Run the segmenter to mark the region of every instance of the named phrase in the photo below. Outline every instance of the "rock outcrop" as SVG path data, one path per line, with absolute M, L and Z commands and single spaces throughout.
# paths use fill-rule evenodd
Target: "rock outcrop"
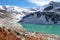
M 30 32 L 26 30 L 20 25 L 18 24 L 19 25 L 14 24 L 12 25 L 7 26 L 3 25 L 5 26 L 0 26 L 0 40 L 60 40 L 60 36 L 55 35 L 47 34 L 36 32 Z

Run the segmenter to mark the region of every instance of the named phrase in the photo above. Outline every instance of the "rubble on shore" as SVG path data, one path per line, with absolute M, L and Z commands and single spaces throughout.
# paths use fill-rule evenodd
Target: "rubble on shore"
M 60 36 L 47 34 L 35 32 L 29 32 L 23 28 L 20 24 L 16 23 L 15 24 L 11 24 L 0 26 L 0 40 L 60 40 Z

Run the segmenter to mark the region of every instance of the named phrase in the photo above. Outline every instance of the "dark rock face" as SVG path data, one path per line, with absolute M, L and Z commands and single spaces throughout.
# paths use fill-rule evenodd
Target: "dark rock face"
M 53 6 L 49 6 L 45 8 L 44 11 L 48 11 L 53 9 Z
M 47 23 L 50 18 L 54 23 L 55 24 L 58 22 L 60 18 L 59 19 L 60 15 L 53 12 L 48 12 L 45 14 L 45 18 L 47 21 Z
M 25 16 L 24 18 L 23 16 L 23 19 L 27 18 L 31 16 L 37 15 L 37 18 L 41 17 L 42 13 L 41 15 L 42 12 L 38 11 L 39 12 L 35 12 Z
M 47 5 L 51 5 L 55 8 L 56 7 L 60 7 L 60 2 L 56 2 L 52 1 Z
M 41 17 L 42 13 L 41 15 L 42 12 L 39 11 L 34 13 L 37 15 L 37 18 Z
M 24 19 L 28 18 L 32 16 L 35 16 L 36 14 L 37 18 L 40 18 L 42 15 L 45 16 L 46 21 L 49 22 L 49 18 L 54 24 L 58 23 L 59 20 L 60 22 L 60 15 L 54 12 L 47 12 L 49 11 L 43 12 L 38 12 L 40 11 L 33 13 L 31 13 L 31 14 L 24 17 L 23 16 L 23 20 L 21 21 L 22 23 L 24 20 Z M 33 19 L 34 19 L 34 18 L 33 17 Z M 29 19 L 27 19 L 27 20 L 28 20 Z

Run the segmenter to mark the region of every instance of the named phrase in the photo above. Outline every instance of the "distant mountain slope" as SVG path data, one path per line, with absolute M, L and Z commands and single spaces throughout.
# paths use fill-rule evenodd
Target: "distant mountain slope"
M 24 17 L 23 17 L 22 21 L 23 23 L 27 23 L 40 24 L 60 24 L 60 2 L 55 2 L 51 1 L 48 5 L 42 6 L 44 7 L 40 9 L 43 11 L 37 11 L 31 14 Z
M 31 13 L 36 11 L 33 11 L 19 7 L 15 6 L 10 6 L 6 5 L 8 6 L 4 5 L 6 6 L 0 6 L 0 21 L 2 24 L 5 23 L 12 23 L 10 22 L 15 23 L 21 20 L 22 20 L 23 17 L 30 14 Z
M 19 22 L 27 23 L 38 24 L 60 24 L 60 2 L 55 2 L 51 1 L 49 4 L 45 5 L 40 9 L 41 8 L 24 8 L 16 6 L 7 6 L 9 5 L 5 6 L 0 6 L 0 21 L 1 23 L 14 22 L 14 23 Z M 7 21 L 7 19 L 8 19 L 8 20 Z M 3 21 L 5 22 L 2 22 Z

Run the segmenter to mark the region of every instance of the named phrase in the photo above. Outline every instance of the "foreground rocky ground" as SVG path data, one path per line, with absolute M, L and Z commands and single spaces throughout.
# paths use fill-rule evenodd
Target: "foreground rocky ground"
M 0 40 L 60 40 L 60 36 L 55 35 L 51 35 L 42 33 L 34 32 L 29 32 L 24 29 L 21 25 L 17 24 L 10 24 L 6 25 L 0 26 Z

